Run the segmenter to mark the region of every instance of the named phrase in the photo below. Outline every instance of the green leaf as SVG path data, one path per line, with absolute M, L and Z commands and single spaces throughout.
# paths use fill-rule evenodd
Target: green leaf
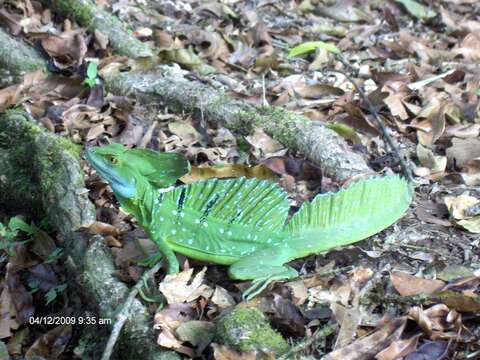
M 86 77 L 83 82 L 83 84 L 84 84 L 91 88 L 97 84 L 98 68 L 97 62 L 91 61 L 88 64 Z
M 61 248 L 56 248 L 53 252 L 48 255 L 44 262 L 45 263 L 49 263 L 54 262 L 59 259 L 62 255 L 63 253 L 63 249 Z
M 30 293 L 32 293 L 32 294 L 36 292 L 40 289 L 40 281 L 35 279 L 28 282 L 28 285 L 30 289 Z
M 404 6 L 410 14 L 419 19 L 427 19 L 432 18 L 436 16 L 436 14 L 434 11 L 427 8 L 414 0 L 397 0 L 395 1 L 404 5 Z
M 29 225 L 19 218 L 18 217 L 14 217 L 10 219 L 8 226 L 12 231 L 16 231 L 20 230 L 30 235 L 32 235 L 35 233 L 35 229 Z
M 45 295 L 46 305 L 50 304 L 50 303 L 56 299 L 57 295 L 57 290 L 56 292 L 55 288 L 51 288 Z
M 479 96 L 480 96 L 480 89 L 479 87 L 476 91 L 476 95 Z
M 66 289 L 67 285 L 65 284 L 63 284 L 52 288 L 45 294 L 46 304 L 47 305 L 56 299 L 57 296 Z
M 88 78 L 83 81 L 84 84 L 91 88 L 96 85 L 96 79 L 90 79 Z
M 87 70 L 87 78 L 90 79 L 94 79 L 97 77 L 98 73 L 98 66 L 96 62 L 89 62 Z
M 341 136 L 346 139 L 352 141 L 353 144 L 361 144 L 361 140 L 359 136 L 353 128 L 345 124 L 336 122 L 337 123 L 332 123 L 327 125 L 327 127 L 334 131 Z
M 333 53 L 338 54 L 342 51 L 334 44 L 321 41 L 311 41 L 309 42 L 305 42 L 293 48 L 289 52 L 289 57 L 295 57 L 307 54 L 314 51 L 319 48 L 327 51 Z

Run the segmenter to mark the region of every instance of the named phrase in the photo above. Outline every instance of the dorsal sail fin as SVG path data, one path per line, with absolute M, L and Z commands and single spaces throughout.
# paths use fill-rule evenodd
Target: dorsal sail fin
M 225 180 L 213 179 L 180 186 L 165 194 L 164 201 L 168 200 L 178 203 L 177 207 L 197 211 L 206 222 L 210 217 L 228 224 L 239 224 L 265 230 L 279 231 L 283 228 L 288 214 L 289 206 L 286 193 L 277 184 L 263 180 L 243 178 Z

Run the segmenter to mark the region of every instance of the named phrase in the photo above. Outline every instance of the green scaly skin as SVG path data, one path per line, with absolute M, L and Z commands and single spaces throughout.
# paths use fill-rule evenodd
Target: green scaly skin
M 253 297 L 271 281 L 298 277 L 297 271 L 284 264 L 292 260 L 360 241 L 388 227 L 400 218 L 408 208 L 412 198 L 412 188 L 407 181 L 397 176 L 368 178 L 360 181 L 339 192 L 318 195 L 311 203 L 305 203 L 286 225 L 289 207 L 286 193 L 275 184 L 254 179 L 210 180 L 169 188 L 180 177 L 190 171 L 188 160 L 177 154 L 161 153 L 141 149 L 128 150 L 117 143 L 103 147 L 90 148 L 87 152 L 87 158 L 97 171 L 111 186 L 123 209 L 132 214 L 158 246 L 161 253 L 167 261 L 169 274 L 180 271 L 174 251 L 195 259 L 229 266 L 229 276 L 233 279 L 255 281 L 246 294 L 247 298 Z

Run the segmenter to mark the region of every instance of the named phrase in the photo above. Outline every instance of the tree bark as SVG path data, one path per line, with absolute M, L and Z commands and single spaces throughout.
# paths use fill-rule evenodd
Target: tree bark
M 80 25 L 88 28 L 91 32 L 98 31 L 107 36 L 114 51 L 118 54 L 127 56 L 134 59 L 145 58 L 150 58 L 154 57 L 153 51 L 145 44 L 123 29 L 123 25 L 118 18 L 105 11 L 98 9 L 95 4 L 88 0 L 43 0 L 42 2 L 52 10 L 62 16 L 72 16 Z
M 83 172 L 80 166 L 79 159 L 80 148 L 66 140 L 44 131 L 36 125 L 33 119 L 22 111 L 9 111 L 0 115 L 0 164 L 7 164 L 6 168 L 0 165 L 0 204 L 8 208 L 13 199 L 32 206 L 23 210 L 34 209 L 38 212 L 31 214 L 39 219 L 45 216 L 55 230 L 67 257 L 66 265 L 70 277 L 76 280 L 79 293 L 89 300 L 82 304 L 94 304 L 99 317 L 113 319 L 118 308 L 128 295 L 129 288 L 115 277 L 115 265 L 109 250 L 100 236 L 91 237 L 87 234 L 78 230 L 95 220 L 95 209 L 84 186 Z M 150 315 L 140 301 L 134 300 L 131 309 L 131 315 L 123 330 L 122 340 L 119 345 L 121 358 L 126 359 L 136 358 L 162 360 L 179 358 L 176 353 L 161 349 L 156 343 Z M 21 180 L 21 186 L 16 185 Z
M 23 74 L 37 70 L 45 66 L 44 62 L 34 50 L 19 39 L 15 39 L 0 28 L 0 89 L 22 81 Z

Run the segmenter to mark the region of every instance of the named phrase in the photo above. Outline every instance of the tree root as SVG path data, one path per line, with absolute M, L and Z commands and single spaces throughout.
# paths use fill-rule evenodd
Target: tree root
M 116 270 L 113 259 L 101 236 L 91 237 L 87 234 L 77 231 L 95 220 L 95 211 L 84 187 L 83 172 L 79 163 L 79 149 L 68 141 L 40 129 L 26 112 L 9 111 L 0 115 L 0 160 L 9 164 L 10 170 L 0 166 L 0 186 L 7 191 L 0 191 L 0 203 L 5 207 L 9 207 L 12 197 L 34 205 L 30 209 L 39 211 L 30 215 L 39 218 L 46 216 L 49 223 L 57 232 L 57 236 L 67 255 L 66 267 L 70 277 L 76 281 L 79 294 L 84 297 L 83 304 L 92 304 L 100 318 L 114 318 L 118 308 L 128 296 L 129 288 L 115 276 Z M 150 315 L 140 301 L 133 299 L 129 308 L 131 314 L 125 324 L 121 341 L 119 345 L 121 357 L 125 359 L 137 358 L 162 360 L 179 358 L 177 354 L 160 348 L 156 344 Z M 23 187 L 15 187 L 15 174 L 13 166 L 17 168 L 17 174 L 21 174 L 26 181 Z M 24 188 L 31 185 L 30 189 Z
M 44 62 L 34 50 L 21 41 L 14 38 L 0 28 L 0 88 L 2 88 L 22 81 L 23 74 L 37 70 L 45 66 Z

